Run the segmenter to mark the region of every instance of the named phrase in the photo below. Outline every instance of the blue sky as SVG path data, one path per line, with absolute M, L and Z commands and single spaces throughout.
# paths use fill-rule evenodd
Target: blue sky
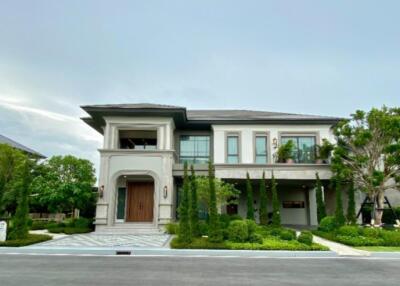
M 97 148 L 101 147 L 101 136 L 80 121 L 79 117 L 86 114 L 78 107 L 85 104 L 150 102 L 185 106 L 189 108 L 219 108 L 252 109 L 338 116 L 345 116 L 357 109 L 368 109 L 374 106 L 400 106 L 400 1 L 394 1 L 142 1 L 3 1 L 0 6 L 0 133 L 20 142 L 49 156 L 56 154 L 73 154 L 98 162 Z

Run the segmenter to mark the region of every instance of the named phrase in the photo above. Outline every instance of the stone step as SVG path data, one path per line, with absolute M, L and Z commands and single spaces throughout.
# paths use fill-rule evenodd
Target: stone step
M 155 227 L 154 225 L 138 224 L 132 225 L 134 224 L 120 224 L 122 225 L 108 226 L 97 226 L 95 232 L 101 234 L 155 234 L 160 234 L 164 233 L 164 230 L 160 228 Z

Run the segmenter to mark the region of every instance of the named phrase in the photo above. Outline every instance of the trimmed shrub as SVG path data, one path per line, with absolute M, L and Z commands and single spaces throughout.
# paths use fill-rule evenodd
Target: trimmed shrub
M 240 215 L 236 214 L 232 215 L 229 215 L 230 219 L 230 221 L 239 220 L 243 220 L 243 219 Z
M 90 228 L 86 228 L 70 227 L 65 227 L 63 232 L 66 234 L 73 234 L 88 233 L 92 231 Z
M 202 220 L 200 221 L 199 222 L 199 227 L 201 235 L 207 236 L 208 235 L 209 227 L 208 223 L 206 221 Z
M 382 230 L 382 231 L 381 235 L 384 241 L 384 245 L 387 246 L 400 246 L 400 232 L 396 230 L 394 231 Z
M 0 242 L 0 247 L 18 247 L 25 246 L 50 240 L 52 239 L 52 237 L 48 235 L 40 234 L 28 234 L 28 236 L 27 237 L 23 239 L 7 240 L 4 242 Z
M 368 227 L 366 227 L 362 229 L 362 232 L 364 236 L 369 237 L 375 238 L 379 238 L 381 234 L 381 230 L 378 228 Z
M 248 234 L 249 236 L 256 232 L 257 226 L 257 224 L 252 220 L 246 219 L 245 221 L 247 225 L 248 230 Z
M 253 234 L 249 235 L 248 240 L 249 242 L 254 243 L 262 244 L 263 242 L 263 238 L 261 234 L 255 233 L 251 233 Z
M 243 242 L 247 241 L 249 235 L 248 230 L 248 226 L 246 222 L 237 220 L 238 221 L 232 221 L 229 226 L 228 229 L 228 237 L 230 241 L 237 242 Z
M 49 227 L 47 228 L 48 232 L 53 233 L 63 233 L 65 228 L 66 227 L 57 226 L 53 226 L 55 227 Z
M 30 226 L 30 229 L 33 230 L 41 230 L 46 229 L 49 223 L 49 222 L 41 220 L 33 220 Z
M 231 220 L 230 216 L 226 214 L 223 214 L 219 215 L 220 225 L 222 229 L 223 227 L 223 229 L 228 227 Z
M 309 231 L 302 231 L 297 239 L 299 242 L 308 245 L 312 245 L 313 241 L 313 236 L 311 232 Z
M 170 246 L 172 247 L 170 248 L 179 249 L 226 249 L 228 248 L 225 243 L 226 242 L 221 242 L 217 243 L 211 242 L 206 238 L 194 238 L 192 242 L 190 243 L 185 243 L 181 241 L 176 237 L 171 241 Z
M 329 232 L 333 231 L 336 227 L 336 220 L 334 216 L 326 216 L 328 217 L 324 217 L 321 221 L 318 229 L 325 232 Z
M 176 223 L 170 223 L 166 224 L 165 228 L 167 233 L 170 234 L 174 235 L 178 233 L 178 231 L 179 225 Z
M 270 235 L 279 237 L 281 233 L 283 230 L 282 228 L 278 227 L 273 227 L 270 231 Z
M 83 228 L 90 228 L 92 221 L 90 219 L 84 218 L 77 218 L 73 220 L 72 221 L 69 225 L 67 225 L 68 227 Z
M 294 231 L 288 230 L 282 230 L 279 237 L 283 240 L 288 240 L 286 241 L 294 240 L 296 237 L 295 233 L 292 232 Z
M 348 226 L 343 226 L 338 229 L 337 231 L 338 235 L 346 236 L 355 237 L 359 236 L 360 234 L 359 228 L 356 226 L 352 226 L 346 225 Z

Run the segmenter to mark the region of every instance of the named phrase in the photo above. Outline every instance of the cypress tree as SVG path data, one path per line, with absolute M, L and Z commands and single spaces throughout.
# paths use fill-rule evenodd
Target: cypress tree
M 355 194 L 354 185 L 352 181 L 351 183 L 348 190 L 348 199 L 347 216 L 347 220 L 349 224 L 356 224 L 355 204 Z
M 192 239 L 191 235 L 189 219 L 189 195 L 190 183 L 188 175 L 188 169 L 187 162 L 185 162 L 184 167 L 183 190 L 182 188 L 179 209 L 179 228 L 178 237 L 180 241 L 186 243 L 190 243 Z
M 209 214 L 209 241 L 214 242 L 221 242 L 223 239 L 222 233 L 220 227 L 219 219 L 217 209 L 216 195 L 215 184 L 214 173 L 214 169 L 211 162 L 209 162 L 209 171 L 208 169 L 209 175 L 209 204 L 208 208 Z
M 272 203 L 273 209 L 272 222 L 273 226 L 278 227 L 281 225 L 280 206 L 280 205 L 277 193 L 277 187 L 276 189 L 277 184 L 274 177 L 274 175 L 272 172 L 271 183 Z
M 31 173 L 30 175 L 31 165 L 29 159 L 25 159 L 19 168 L 21 179 L 16 183 L 17 195 L 18 195 L 17 202 L 17 206 L 15 215 L 12 221 L 13 223 L 13 229 L 9 236 L 13 239 L 22 239 L 27 238 L 29 231 L 28 223 L 29 215 L 29 197 L 30 193 Z
M 246 183 L 247 201 L 247 219 L 254 220 L 255 220 L 254 215 L 254 208 L 253 201 L 254 201 L 253 197 L 253 193 L 251 181 L 249 175 L 249 174 L 247 171 L 246 178 Z
M 201 235 L 199 226 L 198 209 L 198 203 L 197 186 L 195 172 L 192 164 L 191 166 L 190 187 L 190 205 L 189 209 L 190 223 L 191 236 L 194 237 L 198 237 Z
M 268 223 L 267 201 L 267 195 L 265 183 L 265 173 L 263 170 L 262 178 L 260 181 L 260 214 L 259 212 L 260 220 L 260 224 L 263 225 L 267 225 Z
M 341 226 L 345 224 L 345 218 L 343 213 L 343 209 L 342 194 L 341 181 L 338 179 L 335 180 L 336 198 L 336 202 L 335 217 L 337 226 Z
M 315 185 L 316 190 L 316 194 L 317 212 L 317 216 L 318 224 L 325 216 L 326 218 L 326 211 L 325 204 L 323 200 L 322 191 L 322 187 L 318 172 L 316 174 L 316 187 Z

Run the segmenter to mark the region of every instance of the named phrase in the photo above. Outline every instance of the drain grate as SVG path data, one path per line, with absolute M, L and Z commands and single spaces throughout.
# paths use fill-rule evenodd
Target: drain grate
M 116 251 L 116 255 L 130 255 L 133 253 L 130 251 Z

